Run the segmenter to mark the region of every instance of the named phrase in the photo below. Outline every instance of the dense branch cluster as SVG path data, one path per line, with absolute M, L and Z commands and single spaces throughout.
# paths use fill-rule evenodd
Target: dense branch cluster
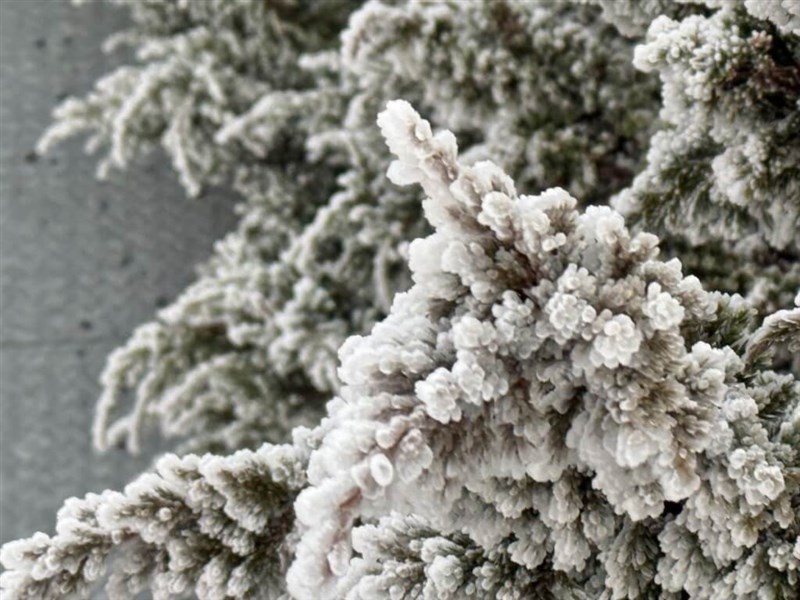
M 341 350 L 342 397 L 329 405 L 321 447 L 312 454 L 308 470 L 311 487 L 300 494 L 296 507 L 304 532 L 288 581 L 297 598 L 339 598 L 338 577 L 347 580 L 353 523 L 392 510 L 421 516 L 445 534 L 462 533 L 486 550 L 507 542 L 511 561 L 534 572 L 539 568 L 564 572 L 579 586 L 597 585 L 589 577 L 607 570 L 604 584 L 615 597 L 628 597 L 629 580 L 615 581 L 616 565 L 594 565 L 624 535 L 630 544 L 644 543 L 632 532 L 651 537 L 650 580 L 636 582 L 642 591 L 658 584 L 671 591 L 711 592 L 726 572 L 716 567 L 696 576 L 676 568 L 688 546 L 709 564 L 730 565 L 768 551 L 758 545 L 762 530 L 787 541 L 796 538 L 797 480 L 788 484 L 783 475 L 798 467 L 798 450 L 786 442 L 800 424 L 789 419 L 770 432 L 759 419 L 758 402 L 774 404 L 783 418 L 800 400 L 800 384 L 765 369 L 753 390 L 741 359 L 714 334 L 732 299 L 704 291 L 695 277 L 682 275 L 679 261 L 659 262 L 655 236 L 628 233 L 621 216 L 606 207 L 590 207 L 581 215 L 573 198 L 557 187 L 537 196 L 518 196 L 512 180 L 494 164 L 482 161 L 469 168 L 458 162 L 454 138 L 447 132 L 435 136 L 408 104 L 396 102 L 378 119 L 391 149 L 399 157 L 388 173 L 397 184 L 421 183 L 428 198 L 422 205 L 436 233 L 412 243 L 409 256 L 415 286 L 396 298 L 390 314 L 368 337 L 351 337 Z M 774 589 L 797 582 L 793 562 L 788 583 L 775 566 L 754 575 L 744 568 L 736 571 Z M 681 538 L 672 555 L 670 543 L 659 553 L 657 539 Z M 666 502 L 679 504 L 677 517 L 665 519 Z M 731 589 L 742 584 L 734 577 L 724 583 Z M 784 318 L 791 323 L 798 317 L 797 309 Z
M 314 32 L 313 9 L 301 36 L 292 21 L 287 40 L 273 31 L 298 12 L 309 11 L 303 2 L 289 3 L 274 14 L 260 14 L 272 4 L 248 1 L 201 9 L 194 3 L 152 3 L 136 8 L 139 37 L 163 48 L 164 59 L 189 66 L 205 60 L 192 48 L 177 46 L 175 31 L 221 31 L 237 39 L 243 36 L 240 22 L 270 21 L 260 40 L 238 50 L 236 61 L 224 61 L 231 80 L 218 87 L 243 95 L 251 82 L 269 81 L 257 100 L 238 99 L 234 108 L 205 96 L 200 100 L 176 78 L 153 79 L 154 58 L 124 77 L 125 86 L 113 79 L 84 100 L 70 100 L 56 112 L 60 122 L 45 139 L 45 143 L 87 127 L 113 148 L 120 143 L 131 157 L 163 140 L 165 127 L 151 128 L 152 123 L 178 123 L 179 111 L 161 97 L 180 97 L 205 141 L 185 136 L 180 143 L 208 154 L 203 163 L 234 177 L 234 186 L 244 197 L 240 229 L 221 242 L 198 282 L 112 356 L 103 378 L 105 390 L 95 427 L 95 442 L 103 448 L 121 443 L 136 451 L 142 426 L 156 422 L 165 435 L 185 438 L 189 450 L 254 447 L 264 441 L 283 441 L 294 424 L 318 420 L 325 400 L 339 388 L 336 351 L 350 334 L 365 332 L 387 312 L 394 294 L 409 287 L 405 248 L 411 240 L 429 232 L 415 192 L 389 185 L 384 175 L 390 159 L 373 121 L 386 102 L 401 94 L 432 110 L 436 122 L 471 140 L 467 153 L 473 159 L 491 156 L 523 183 L 537 189 L 559 184 L 589 202 L 604 199 L 631 181 L 657 109 L 657 85 L 632 67 L 633 46 L 589 8 L 562 3 L 473 2 L 412 3 L 398 7 L 371 1 L 352 15 L 338 51 L 324 49 L 332 40 Z M 288 73 L 268 73 L 268 58 L 261 58 L 262 46 L 294 66 Z M 109 97 L 133 97 L 125 85 L 141 90 L 136 111 L 120 109 Z M 196 177 L 177 164 L 182 178 L 213 184 L 215 177 Z M 98 112 L 97 103 L 104 117 L 84 120 L 75 112 Z M 208 121 L 204 104 L 213 105 L 218 121 Z M 165 32 L 160 22 L 179 22 Z
M 180 597 L 194 590 L 201 598 L 285 598 L 284 571 L 292 556 L 293 500 L 305 483 L 305 452 L 298 446 L 265 446 L 256 451 L 243 450 L 226 457 L 188 455 L 180 458 L 169 454 L 157 462 L 153 472 L 142 475 L 121 493 L 109 491 L 69 500 L 59 513 L 55 536 L 39 533 L 31 538 L 7 544 L 2 550 L 2 561 L 8 570 L 0 578 L 6 596 L 30 599 L 88 596 L 94 583 L 104 580 L 109 562 L 115 565 L 105 587 L 109 598 L 135 598 L 143 589 L 150 589 L 155 598 Z
M 677 21 L 661 15 L 652 22 L 645 42 L 636 48 L 634 63 L 642 71 L 658 73 L 662 82 L 663 104 L 660 115 L 665 126 L 651 138 L 646 167 L 636 177 L 632 185 L 612 199 L 612 204 L 631 220 L 674 241 L 686 241 L 695 251 L 677 253 L 696 268 L 704 281 L 719 288 L 750 294 L 752 304 L 767 313 L 787 305 L 800 285 L 798 254 L 800 219 L 800 49 L 800 32 L 782 35 L 775 27 L 789 22 L 778 16 L 780 3 L 755 1 L 746 3 L 718 2 L 721 8 L 710 15 L 693 15 Z M 768 14 L 775 15 L 775 23 L 752 18 Z M 712 263 L 725 263 L 724 273 L 717 273 Z M 744 263 L 745 269 L 730 268 L 734 263 Z
M 772 28 L 751 20 L 729 3 L 709 17 L 693 16 L 677 22 L 661 16 L 649 28 L 647 42 L 637 48 L 633 63 L 641 70 L 658 72 L 663 82 L 663 106 L 660 117 L 670 126 L 653 136 L 647 167 L 615 203 L 627 213 L 643 211 L 645 224 L 650 228 L 680 230 L 694 241 L 710 236 L 735 240 L 757 231 L 772 248 L 798 250 L 797 226 L 800 221 L 800 149 L 795 141 L 800 137 L 800 39 L 793 36 L 777 37 Z M 694 163 L 691 170 L 682 165 L 688 160 Z M 675 174 L 685 181 L 670 181 Z
M 88 132 L 90 150 L 102 150 L 101 175 L 161 146 L 190 196 L 213 184 L 229 187 L 239 199 L 240 225 L 214 247 L 196 282 L 109 358 L 93 433 L 99 448 L 123 444 L 135 452 L 148 425 L 183 443 L 125 489 L 66 501 L 52 536 L 41 533 L 3 547 L 1 587 L 8 598 L 87 598 L 103 583 L 112 598 L 132 598 L 148 588 L 156 598 L 439 599 L 797 599 L 800 579 L 800 12 L 790 0 L 480 0 L 369 0 L 111 0 L 129 8 L 135 25 L 109 42 L 136 50 L 136 63 L 107 75 L 88 96 L 63 103 L 40 148 Z

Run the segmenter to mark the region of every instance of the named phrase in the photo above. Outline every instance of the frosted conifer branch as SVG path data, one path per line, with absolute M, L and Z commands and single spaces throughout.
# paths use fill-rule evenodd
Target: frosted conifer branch
M 164 148 L 189 195 L 198 195 L 205 186 L 230 181 L 237 171 L 248 167 L 272 150 L 285 155 L 284 138 L 290 132 L 277 124 L 273 125 L 282 135 L 275 134 L 252 155 L 253 145 L 220 142 L 219 132 L 229 128 L 260 99 L 275 90 L 308 88 L 313 80 L 305 71 L 294 67 L 300 53 L 321 51 L 332 46 L 339 29 L 357 3 L 350 0 L 328 0 L 323 10 L 317 2 L 266 2 L 255 0 L 206 0 L 198 2 L 111 0 L 130 9 L 135 27 L 112 37 L 106 44 L 108 51 L 122 45 L 134 47 L 139 64 L 122 67 L 100 80 L 86 98 L 69 98 L 54 113 L 56 122 L 39 142 L 38 152 L 45 152 L 56 143 L 79 134 L 88 134 L 87 151 L 109 150 L 97 168 L 102 178 L 113 168 L 126 168 L 136 158 L 160 147 Z
M 301 207 L 286 207 L 286 198 L 322 183 L 319 177 L 299 176 L 292 182 L 292 173 L 272 178 L 266 191 L 250 189 L 251 200 L 236 231 L 216 243 L 215 254 L 199 278 L 176 302 L 161 311 L 157 321 L 138 328 L 127 344 L 110 355 L 102 380 L 104 390 L 98 406 L 94 429 L 95 445 L 103 449 L 120 443 L 137 452 L 141 430 L 155 421 L 165 436 L 185 439 L 185 450 L 206 452 L 259 446 L 265 442 L 283 442 L 294 425 L 317 421 L 328 394 L 320 392 L 292 365 L 279 374 L 269 365 L 268 344 L 279 335 L 275 321 L 276 308 L 282 305 L 292 288 L 284 283 L 290 273 L 274 263 L 305 215 L 294 212 Z M 329 345 L 340 343 L 336 337 Z
M 444 535 L 434 529 L 422 518 L 394 513 L 380 519 L 376 524 L 360 526 L 353 531 L 353 547 L 363 558 L 354 559 L 349 581 L 344 582 L 342 597 L 348 600 L 381 600 L 385 598 L 423 598 L 427 600 L 444 600 L 460 598 L 511 600 L 522 597 L 563 598 L 588 598 L 593 593 L 598 594 L 590 580 L 576 582 L 561 574 L 544 568 L 529 570 L 515 563 L 511 556 L 520 551 L 519 544 L 506 540 L 488 550 L 479 547 L 467 536 L 458 533 Z
M 241 451 L 226 457 L 188 455 L 181 458 L 169 454 L 157 462 L 154 472 L 142 475 L 120 492 L 109 491 L 68 500 L 59 513 L 54 537 L 39 533 L 30 538 L 5 544 L 1 554 L 5 571 L 0 579 L 3 597 L 12 600 L 51 598 L 86 598 L 107 577 L 106 590 L 111 599 L 135 598 L 143 589 L 150 589 L 156 599 L 180 598 L 193 591 L 200 599 L 249 598 L 285 598 L 284 573 L 293 549 L 293 500 L 305 481 L 305 453 L 299 447 L 267 445 L 256 451 Z
M 771 393 L 745 387 L 738 378 L 744 364 L 730 348 L 683 337 L 717 320 L 720 295 L 705 292 L 695 278 L 682 276 L 679 261 L 657 261 L 657 238 L 648 234 L 629 235 L 621 216 L 608 208 L 590 207 L 581 215 L 568 193 L 554 188 L 538 196 L 519 196 L 511 179 L 491 162 L 467 167 L 458 160 L 455 138 L 447 131 L 435 135 L 407 102 L 395 101 L 379 116 L 379 125 L 397 159 L 388 174 L 398 184 L 420 183 L 427 195 L 423 208 L 436 233 L 412 244 L 409 258 L 415 286 L 395 299 L 390 315 L 366 337 L 351 337 L 340 350 L 343 388 L 322 426 L 323 442 L 308 464 L 311 487 L 300 493 L 295 507 L 304 532 L 289 576 L 289 590 L 299 598 L 336 598 L 350 575 L 353 523 L 393 510 L 417 514 L 445 535 L 460 530 L 485 550 L 509 538 L 519 549 L 511 561 L 532 570 L 549 560 L 554 571 L 584 576 L 592 556 L 607 549 L 620 517 L 631 524 L 664 517 L 666 502 L 676 505 L 681 519 L 702 532 L 699 552 L 711 562 L 736 562 L 747 548 L 760 553 L 758 533 L 773 528 L 790 537 L 798 524 L 789 516 L 799 488 L 781 474 L 798 458 L 759 417 L 759 401 L 768 406 Z M 650 532 L 648 578 L 635 585 L 642 591 L 657 583 L 656 528 Z M 800 400 L 796 388 L 782 399 L 784 420 Z M 731 514 L 708 515 L 709 502 L 734 504 Z M 604 524 L 597 530 L 581 521 L 586 509 Z M 791 572 L 776 568 L 763 576 L 786 582 Z M 629 589 L 607 570 L 608 589 Z M 599 492 L 592 505 L 582 491 L 591 487 Z M 731 545 L 708 547 L 706 543 L 726 538 Z
M 155 424 L 165 436 L 188 439 L 190 450 L 256 447 L 263 441 L 282 442 L 292 425 L 319 417 L 324 400 L 339 389 L 336 351 L 350 334 L 363 333 L 386 314 L 395 293 L 408 289 L 407 244 L 428 232 L 415 189 L 399 189 L 386 181 L 387 152 L 373 119 L 384 102 L 402 90 L 435 105 L 438 119 L 475 139 L 468 152 L 473 157 L 493 155 L 520 181 L 537 188 L 560 183 L 582 197 L 601 199 L 629 182 L 656 108 L 656 81 L 635 71 L 630 64 L 633 45 L 596 18 L 596 9 L 556 3 L 416 3 L 398 7 L 372 2 L 357 10 L 343 35 L 341 53 L 309 51 L 317 46 L 271 37 L 269 44 L 288 44 L 302 68 L 303 85 L 280 80 L 283 66 L 264 76 L 273 86 L 242 112 L 219 108 L 230 116 L 193 142 L 196 151 L 220 157 L 220 165 L 236 165 L 236 189 L 246 197 L 241 226 L 221 243 L 201 279 L 111 357 L 103 378 L 104 390 L 94 428 L 98 447 L 123 444 L 135 451 L 141 430 Z M 166 35 L 157 14 L 223 34 L 234 20 L 247 17 L 260 32 L 257 21 L 271 16 L 250 0 L 212 9 L 185 6 L 186 14 L 158 4 L 138 15 L 134 45 Z M 170 41 L 155 59 L 183 64 L 189 59 Z M 147 101 L 146 110 L 156 122 L 172 123 L 172 109 Z M 487 81 L 492 93 L 463 95 L 460 90 L 477 88 Z M 323 23 L 310 14 L 309 35 Z M 446 27 L 455 37 L 438 36 L 436 27 Z M 477 39 L 493 39 L 489 48 L 476 46 Z M 507 102 L 511 97 L 525 97 L 525 103 Z
M 470 161 L 490 158 L 511 173 L 520 185 L 542 188 L 559 185 L 585 201 L 606 202 L 609 194 L 626 184 L 639 165 L 641 151 L 646 147 L 658 100 L 655 80 L 631 68 L 633 45 L 598 17 L 598 10 L 571 2 L 427 2 L 414 0 L 397 6 L 372 0 L 354 14 L 342 39 L 343 70 L 357 79 L 357 100 L 368 103 L 370 121 L 386 102 L 399 94 L 430 112 L 432 122 L 470 139 L 477 136 L 475 144 L 463 149 Z
M 795 298 L 796 309 L 788 310 L 780 310 L 768 316 L 760 327 L 750 338 L 745 357 L 745 361 L 751 364 L 764 355 L 770 355 L 778 348 L 784 347 L 796 360 L 800 352 L 800 292 Z
M 115 0 L 131 7 L 135 26 L 109 42 L 134 46 L 139 61 L 110 75 L 85 99 L 64 104 L 49 141 L 85 131 L 108 153 L 103 164 L 123 167 L 158 145 L 165 147 L 190 194 L 215 181 L 229 183 L 243 198 L 238 229 L 219 242 L 196 282 L 109 359 L 95 429 L 96 444 L 137 447 L 147 425 L 184 440 L 182 450 L 228 452 L 286 439 L 295 424 L 316 422 L 329 398 L 328 414 L 311 436 L 299 428 L 295 447 L 271 446 L 226 457 L 171 457 L 126 490 L 67 502 L 55 534 L 7 545 L 3 586 L 18 597 L 86 593 L 111 565 L 111 588 L 123 597 L 149 585 L 159 598 L 194 592 L 203 598 L 272 597 L 325 598 L 600 598 L 791 598 L 800 583 L 800 372 L 797 309 L 785 310 L 798 288 L 798 37 L 790 4 L 716 0 L 419 2 L 210 0 L 206 2 Z M 392 165 L 373 118 L 388 99 L 403 95 L 431 115 L 432 126 L 404 102 L 391 102 L 378 123 L 396 160 Z M 613 201 L 621 213 L 595 205 L 629 184 Z M 547 189 L 538 196 L 519 195 L 517 189 Z
M 772 21 L 780 30 L 800 36 L 800 5 L 792 0 L 777 0 L 773 1 L 755 0 L 745 0 L 744 4 L 746 9 L 754 16 L 762 19 Z
M 663 16 L 652 21 L 646 42 L 635 49 L 634 66 L 644 71 L 660 74 L 664 104 L 660 115 L 667 125 L 652 138 L 646 169 L 636 177 L 631 188 L 621 193 L 613 202 L 621 212 L 641 220 L 646 228 L 685 237 L 694 244 L 715 240 L 737 241 L 748 235 L 757 235 L 773 248 L 797 255 L 800 223 L 800 192 L 798 188 L 800 157 L 800 37 L 790 33 L 781 34 L 767 22 L 756 20 L 738 4 L 725 2 L 710 16 L 693 15 L 678 22 Z

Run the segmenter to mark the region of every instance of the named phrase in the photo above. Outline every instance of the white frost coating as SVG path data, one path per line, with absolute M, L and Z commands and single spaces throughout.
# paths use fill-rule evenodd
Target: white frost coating
M 647 300 L 643 308 L 643 312 L 651 321 L 652 326 L 658 330 L 668 330 L 680 324 L 684 317 L 685 311 L 678 301 L 668 293 L 662 292 L 660 284 L 656 283 L 652 283 L 648 286 L 647 293 Z
M 377 484 L 383 487 L 388 486 L 392 481 L 394 473 L 394 468 L 388 458 L 383 454 L 375 454 L 370 461 L 370 471 L 372 476 Z
M 462 533 L 446 534 L 433 528 L 428 521 L 416 515 L 404 515 L 391 513 L 373 524 L 363 525 L 353 530 L 353 547 L 361 555 L 352 560 L 350 574 L 342 581 L 340 597 L 349 600 L 374 600 L 418 598 L 422 600 L 445 600 L 484 599 L 512 600 L 530 596 L 542 584 L 533 570 L 545 556 L 544 545 L 547 530 L 542 526 L 529 532 L 528 542 L 523 552 L 518 541 L 510 545 L 500 544 L 487 550 L 481 548 Z M 525 552 L 534 561 L 534 554 L 539 554 L 539 562 L 531 564 L 530 570 L 520 567 L 509 559 Z M 579 594 L 587 591 L 587 587 L 564 581 L 554 589 L 563 593 Z
M 586 325 L 594 322 L 596 315 L 595 310 L 584 300 L 573 294 L 565 294 L 560 292 L 553 295 L 546 305 L 545 310 L 548 315 L 550 323 L 565 341 L 573 337 Z
M 771 445 L 752 405 L 756 392 L 735 380 L 744 365 L 731 350 L 686 337 L 713 325 L 727 298 L 705 292 L 694 277 L 683 277 L 679 261 L 658 262 L 656 237 L 647 234 L 631 235 L 620 215 L 607 208 L 590 208 L 581 215 L 569 193 L 555 189 L 536 196 L 518 196 L 512 181 L 495 165 L 483 162 L 469 167 L 458 161 L 453 136 L 437 134 L 404 102 L 391 102 L 378 119 L 390 147 L 399 154 L 393 176 L 420 183 L 426 192 L 425 213 L 435 227 L 433 235 L 412 245 L 413 288 L 395 300 L 390 315 L 367 336 L 350 338 L 341 351 L 342 399 L 331 403 L 319 446 L 308 464 L 311 487 L 300 494 L 296 507 L 303 529 L 296 560 L 289 572 L 290 591 L 299 598 L 338 598 L 355 589 L 369 598 L 401 596 L 409 590 L 435 590 L 430 597 L 470 597 L 469 577 L 456 553 L 444 554 L 426 563 L 424 579 L 416 579 L 389 556 L 375 562 L 367 555 L 352 560 L 346 574 L 331 574 L 328 553 L 350 540 L 364 548 L 352 525 L 394 510 L 419 517 L 443 535 L 464 534 L 486 554 L 502 546 L 520 574 L 534 572 L 545 561 L 575 585 L 587 585 L 594 554 L 606 551 L 609 538 L 623 524 L 631 530 L 607 559 L 647 550 L 650 571 L 630 576 L 643 591 L 654 585 L 658 527 L 667 501 L 684 507 L 679 518 L 706 540 L 726 539 L 738 552 L 702 546 L 714 560 L 736 561 L 759 540 L 758 531 L 771 527 L 770 510 L 787 523 L 788 497 L 777 446 Z M 712 512 L 724 497 L 758 518 L 758 525 Z M 623 570 L 609 567 L 607 585 L 618 598 L 627 597 Z M 725 401 L 735 393 L 751 399 L 750 408 Z
M 666 125 L 652 137 L 647 156 L 647 167 L 636 176 L 632 185 L 613 199 L 612 204 L 627 216 L 643 221 L 644 226 L 688 239 L 693 244 L 722 240 L 736 242 L 751 235 L 771 247 L 796 252 L 800 244 L 800 184 L 795 172 L 800 159 L 800 93 L 797 56 L 800 51 L 800 4 L 793 0 L 750 0 L 746 2 L 706 2 L 716 10 L 707 15 L 694 14 L 680 20 L 663 15 L 651 21 L 645 42 L 636 47 L 633 63 L 639 70 L 660 75 L 663 101 L 661 116 Z M 780 35 L 768 21 L 772 21 L 783 31 Z M 777 83 L 786 74 L 786 85 Z M 686 5 L 703 3 L 687 0 Z
M 800 304 L 793 309 L 779 310 L 765 318 L 760 328 L 751 335 L 745 356 L 747 362 L 752 363 L 766 356 L 768 357 L 774 355 L 775 351 L 782 347 L 788 350 L 790 354 L 796 357 L 800 354 Z M 796 304 L 799 297 L 794 299 Z
M 436 556 L 433 561 L 427 569 L 427 575 L 434 589 L 442 596 L 449 594 L 456 591 L 462 582 L 464 574 L 459 560 L 453 556 Z
M 3 546 L 0 557 L 6 570 L 0 578 L 1 597 L 11 599 L 34 598 L 90 597 L 104 579 L 107 598 L 133 599 L 149 588 L 155 598 L 197 597 L 204 600 L 232 597 L 257 597 L 272 600 L 285 599 L 285 565 L 292 555 L 294 542 L 292 504 L 298 490 L 306 484 L 304 469 L 308 454 L 298 446 L 265 446 L 255 451 L 241 451 L 228 456 L 166 455 L 156 462 L 154 472 L 144 474 L 126 486 L 124 492 L 107 492 L 69 499 L 59 513 L 59 522 L 53 537 L 42 534 Z M 242 561 L 241 557 L 259 555 L 259 560 Z
M 594 341 L 590 356 L 592 363 L 596 366 L 604 366 L 608 368 L 615 368 L 621 365 L 629 365 L 633 356 L 639 349 L 642 339 L 642 334 L 628 315 L 617 315 L 605 321 L 600 332 Z M 605 315 L 601 314 L 599 319 L 603 319 Z
M 602 14 L 603 18 L 618 28 L 623 35 L 636 38 L 642 36 L 647 32 L 647 28 L 653 20 L 661 15 L 667 15 L 674 11 L 681 9 L 680 0 L 578 0 L 583 3 L 597 5 L 602 8 Z M 687 0 L 692 3 L 695 0 Z
M 460 393 L 459 386 L 448 369 L 439 368 L 424 380 L 417 382 L 415 386 L 415 391 L 418 397 L 425 405 L 429 416 L 434 419 L 443 423 L 460 420 L 461 414 L 461 409 L 458 404 Z
M 599 9 L 564 2 L 397 2 L 218 0 L 111 0 L 131 7 L 135 27 L 118 38 L 138 48 L 138 62 L 103 79 L 86 99 L 65 102 L 49 141 L 88 130 L 90 148 L 110 147 L 100 171 L 123 166 L 161 144 L 189 193 L 228 180 L 246 200 L 239 229 L 218 244 L 199 281 L 110 360 L 96 428 L 97 445 L 138 444 L 140 429 L 150 421 L 195 447 L 224 452 L 283 437 L 297 420 L 313 421 L 339 386 L 337 349 L 350 334 L 367 332 L 388 313 L 396 291 L 408 289 L 408 241 L 427 234 L 416 187 L 397 189 L 385 181 L 388 151 L 373 124 L 375 112 L 399 91 L 431 110 L 432 128 L 405 105 L 387 131 L 401 157 L 389 170 L 395 183 L 423 183 L 430 198 L 424 208 L 437 234 L 412 243 L 413 293 L 397 296 L 392 317 L 342 348 L 344 389 L 318 430 L 297 430 L 296 447 L 319 448 L 307 474 L 314 487 L 296 503 L 298 523 L 307 533 L 298 571 L 310 597 L 383 598 L 517 600 L 547 593 L 556 598 L 793 598 L 800 585 L 800 534 L 797 511 L 800 434 L 800 313 L 785 309 L 797 293 L 798 47 L 796 2 L 748 0 L 589 0 L 636 42 L 624 40 L 599 18 Z M 170 459 L 124 491 L 66 503 L 52 539 L 42 534 L 4 549 L 3 595 L 15 598 L 79 597 L 113 565 L 111 596 L 122 599 L 149 585 L 155 597 L 286 598 L 283 576 L 296 542 L 290 498 L 305 481 L 304 467 L 244 455 Z M 655 237 L 630 233 L 619 214 L 605 207 L 576 212 L 576 202 L 604 202 L 635 175 L 648 147 L 648 167 L 616 202 L 632 230 L 654 227 L 681 261 L 658 262 Z M 737 290 L 747 299 L 706 293 L 698 280 L 682 273 L 695 272 L 709 289 Z M 453 128 L 463 145 L 459 164 L 453 135 L 431 133 L 441 125 Z M 657 122 L 659 77 L 663 86 L 663 121 Z M 631 50 L 640 41 L 636 64 L 648 74 L 633 73 Z M 529 197 L 516 193 L 563 185 Z M 115 414 L 129 394 L 134 407 Z
M 794 34 L 800 36 L 800 4 L 795 0 L 744 0 L 744 5 L 748 12 L 759 18 L 772 21 L 777 26 L 781 29 Z
M 189 193 L 222 183 L 243 199 L 239 228 L 218 243 L 200 278 L 151 323 L 136 331 L 107 364 L 94 439 L 100 449 L 125 444 L 136 452 L 141 431 L 153 425 L 165 436 L 189 441 L 180 451 L 232 450 L 284 439 L 295 423 L 312 423 L 323 414 L 325 401 L 339 390 L 337 349 L 349 335 L 366 332 L 389 311 L 393 295 L 409 287 L 406 250 L 410 241 L 428 233 L 415 190 L 395 188 L 385 178 L 389 155 L 373 121 L 387 99 L 407 93 L 436 110 L 434 121 L 470 134 L 464 150 L 475 159 L 491 157 L 532 190 L 559 184 L 584 200 L 605 199 L 628 183 L 657 111 L 654 79 L 637 74 L 630 62 L 631 43 L 599 20 L 593 8 L 563 3 L 513 2 L 382 3 L 347 0 L 264 2 L 257 0 L 108 0 L 131 9 L 132 27 L 115 38 L 118 45 L 130 45 L 138 60 L 102 79 L 90 94 L 64 102 L 41 150 L 63 138 L 89 133 L 89 146 L 102 152 L 101 168 L 134 167 L 137 157 L 163 146 Z M 555 234 L 545 247 L 559 247 L 564 235 Z M 452 259 L 481 260 L 466 250 Z M 503 193 L 499 193 L 496 218 L 502 218 Z

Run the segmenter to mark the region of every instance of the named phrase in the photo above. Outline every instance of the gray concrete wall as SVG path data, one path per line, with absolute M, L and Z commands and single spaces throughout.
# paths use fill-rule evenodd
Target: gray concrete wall
M 161 156 L 149 159 L 138 168 L 102 184 L 94 180 L 95 159 L 83 155 L 80 141 L 69 142 L 37 161 L 30 151 L 48 124 L 53 106 L 66 95 L 81 94 L 125 57 L 104 57 L 100 48 L 104 36 L 127 25 L 126 12 L 97 2 L 75 9 L 66 0 L 0 0 L 0 542 L 41 531 L 52 532 L 55 512 L 66 497 L 119 486 L 148 464 L 147 457 L 132 459 L 120 451 L 99 455 L 92 450 L 88 432 L 99 388 L 97 381 L 107 354 L 125 340 L 134 326 L 151 318 L 156 308 L 176 295 L 192 279 L 194 265 L 209 255 L 212 242 L 233 227 L 232 200 L 219 195 L 188 201 Z

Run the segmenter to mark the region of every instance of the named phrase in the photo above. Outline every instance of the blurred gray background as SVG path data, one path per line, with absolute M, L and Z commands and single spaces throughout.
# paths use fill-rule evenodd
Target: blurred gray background
M 150 462 L 147 456 L 134 459 L 120 451 L 98 454 L 92 450 L 89 431 L 99 387 L 97 381 L 108 353 L 124 341 L 135 326 L 151 318 L 157 308 L 175 297 L 193 278 L 194 266 L 210 254 L 212 242 L 233 227 L 232 198 L 212 194 L 199 200 L 187 200 L 162 156 L 154 156 L 129 172 L 116 174 L 108 183 L 94 180 L 96 159 L 83 154 L 81 140 L 72 141 L 39 159 L 31 151 L 50 120 L 51 109 L 65 96 L 86 93 L 96 79 L 130 57 L 101 53 L 102 39 L 127 25 L 127 12 L 98 2 L 75 8 L 66 0 L 0 0 L 0 543 L 41 530 L 52 533 L 55 513 L 66 497 L 121 486 Z

